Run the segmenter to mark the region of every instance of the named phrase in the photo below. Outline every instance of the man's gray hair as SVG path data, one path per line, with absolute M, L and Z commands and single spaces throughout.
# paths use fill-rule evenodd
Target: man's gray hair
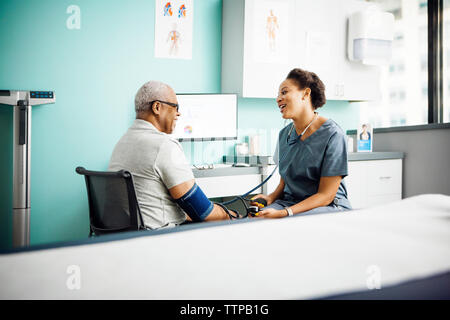
M 151 111 L 151 106 L 150 102 L 156 100 L 161 100 L 165 101 L 170 91 L 172 90 L 170 86 L 166 84 L 159 81 L 149 81 L 143 85 L 138 91 L 135 96 L 135 109 L 136 113 Z

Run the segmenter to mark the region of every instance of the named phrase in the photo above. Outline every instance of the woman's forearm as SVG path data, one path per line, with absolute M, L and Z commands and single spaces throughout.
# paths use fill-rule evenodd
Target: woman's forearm
M 320 207 L 324 206 L 328 206 L 334 199 L 338 190 L 342 177 L 340 176 L 334 176 L 332 177 L 321 177 L 318 191 L 317 193 L 298 203 L 291 207 L 294 214 L 303 212 Z
M 331 199 L 330 195 L 322 193 L 317 193 L 300 202 L 290 207 L 292 210 L 294 214 L 299 213 L 300 213 L 314 209 L 320 207 L 329 205 L 333 200 L 334 199 Z

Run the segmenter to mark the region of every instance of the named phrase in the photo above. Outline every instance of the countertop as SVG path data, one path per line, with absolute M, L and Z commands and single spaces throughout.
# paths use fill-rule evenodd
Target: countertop
M 348 161 L 357 161 L 374 160 L 378 160 L 397 159 L 403 159 L 404 157 L 404 153 L 402 152 L 351 152 L 353 153 L 348 153 Z
M 246 167 L 233 167 L 232 164 L 214 164 L 212 168 L 206 169 L 197 169 L 202 166 L 192 167 L 195 178 L 201 178 L 222 176 L 239 175 L 245 175 L 262 174 L 262 165 L 254 165 Z M 403 159 L 405 156 L 403 152 L 361 152 L 357 153 L 355 152 L 353 153 L 348 153 L 348 161 L 359 161 L 378 160 L 399 159 Z

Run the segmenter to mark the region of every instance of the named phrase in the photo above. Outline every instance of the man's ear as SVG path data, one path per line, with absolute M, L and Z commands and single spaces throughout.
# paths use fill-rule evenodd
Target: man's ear
M 156 101 L 154 101 L 152 105 L 152 110 L 155 115 L 159 115 L 160 113 L 161 106 L 160 102 Z

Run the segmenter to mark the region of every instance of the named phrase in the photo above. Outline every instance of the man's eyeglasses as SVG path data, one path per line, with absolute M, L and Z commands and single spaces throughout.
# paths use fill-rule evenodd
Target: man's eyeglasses
M 179 111 L 179 104 L 177 104 L 169 102 L 158 100 L 154 100 L 150 102 L 150 105 L 153 105 L 154 102 L 158 102 L 166 104 L 170 106 L 175 107 L 177 112 Z

